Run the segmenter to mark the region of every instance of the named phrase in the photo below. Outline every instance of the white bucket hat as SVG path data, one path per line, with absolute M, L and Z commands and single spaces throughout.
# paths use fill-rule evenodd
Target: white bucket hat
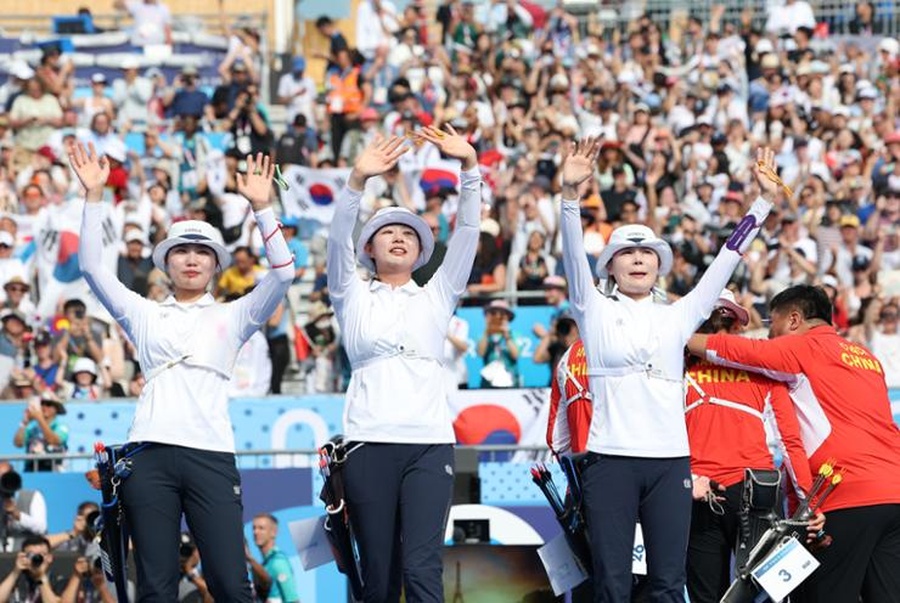
M 169 230 L 167 238 L 156 246 L 152 255 L 154 265 L 161 270 L 166 271 L 166 258 L 169 251 L 173 248 L 180 245 L 194 244 L 203 245 L 213 250 L 216 255 L 219 266 L 222 270 L 231 264 L 231 256 L 224 245 L 221 233 L 214 227 L 206 222 L 195 220 L 176 222 Z
M 599 278 L 606 279 L 610 277 L 606 266 L 616 253 L 623 249 L 637 247 L 648 248 L 655 252 L 659 258 L 659 276 L 664 276 L 671 270 L 673 262 L 673 255 L 668 243 L 656 236 L 650 227 L 638 224 L 631 224 L 618 227 L 612 232 L 608 244 L 603 249 L 598 257 L 596 271 Z
M 97 377 L 97 368 L 96 363 L 91 359 L 86 357 L 82 357 L 77 359 L 73 366 L 72 371 L 73 375 L 81 372 L 85 372 Z
M 715 308 L 725 308 L 734 312 L 741 325 L 746 326 L 749 322 L 749 312 L 744 308 L 738 304 L 734 295 L 729 289 L 723 289 L 719 296 L 718 300 L 715 304 Z
M 364 226 L 357 240 L 357 258 L 360 263 L 372 272 L 376 271 L 375 265 L 372 259 L 365 250 L 365 246 L 378 230 L 390 224 L 401 224 L 411 227 L 418 235 L 420 246 L 420 254 L 411 269 L 415 270 L 427 263 L 434 251 L 434 238 L 429 225 L 420 217 L 408 209 L 399 207 L 388 207 L 380 210 L 373 215 Z

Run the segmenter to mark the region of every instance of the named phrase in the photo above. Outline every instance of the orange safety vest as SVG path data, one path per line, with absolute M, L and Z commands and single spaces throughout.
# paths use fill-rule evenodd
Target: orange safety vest
M 361 113 L 364 98 L 363 93 L 359 85 L 359 77 L 360 71 L 359 67 L 354 67 L 343 74 L 333 73 L 329 79 L 329 113 L 356 114 Z

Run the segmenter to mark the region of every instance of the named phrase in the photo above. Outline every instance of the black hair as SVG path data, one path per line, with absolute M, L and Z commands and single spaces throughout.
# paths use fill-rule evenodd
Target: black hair
M 317 18 L 315 25 L 316 27 L 321 29 L 323 27 L 333 24 L 332 18 L 324 15 Z
M 832 324 L 832 305 L 823 288 L 810 285 L 797 285 L 784 290 L 773 298 L 769 305 L 770 314 L 779 311 L 798 311 L 806 321 L 817 319 L 824 321 L 828 324 Z
M 63 309 L 64 314 L 71 310 L 77 310 L 82 309 L 86 310 L 86 304 L 80 299 L 75 298 L 67 300 L 64 304 Z
M 38 545 L 43 545 L 47 546 L 48 550 L 51 548 L 49 540 L 45 537 L 41 535 L 36 534 L 32 534 L 25 537 L 22 543 L 20 550 L 24 551 L 26 547 Z
M 737 320 L 737 318 L 734 313 L 724 308 L 716 308 L 705 322 L 697 329 L 697 333 L 712 334 L 718 333 L 724 331 L 729 333 Z

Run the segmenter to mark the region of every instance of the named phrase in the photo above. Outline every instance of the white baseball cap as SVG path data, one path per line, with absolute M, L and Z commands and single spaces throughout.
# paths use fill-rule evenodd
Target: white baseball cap
M 225 247 L 220 232 L 209 223 L 197 220 L 187 220 L 174 223 L 169 230 L 167 238 L 156 246 L 152 255 L 154 265 L 161 270 L 166 271 L 166 258 L 169 251 L 175 247 L 181 245 L 195 244 L 207 246 L 214 251 L 220 268 L 224 269 L 231 264 L 231 255 Z
M 649 227 L 639 224 L 631 224 L 618 227 L 612 232 L 608 244 L 603 249 L 598 257 L 596 271 L 599 278 L 609 278 L 607 266 L 617 252 L 627 248 L 648 248 L 655 252 L 659 258 L 659 275 L 664 276 L 671 270 L 673 262 L 673 255 L 669 244 L 658 237 Z
M 411 227 L 418 235 L 420 246 L 420 254 L 411 269 L 415 270 L 427 263 L 434 251 L 434 237 L 429 225 L 420 217 L 408 209 L 399 207 L 387 207 L 376 212 L 368 221 L 363 228 L 357 240 L 357 258 L 360 264 L 367 268 L 372 272 L 377 271 L 372 259 L 365 250 L 365 246 L 378 230 L 390 224 L 401 224 Z

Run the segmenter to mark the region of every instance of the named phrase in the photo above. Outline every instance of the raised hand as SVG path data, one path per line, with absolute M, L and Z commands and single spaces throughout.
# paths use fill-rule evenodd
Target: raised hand
M 566 154 L 563 159 L 562 170 L 562 183 L 564 187 L 576 188 L 592 176 L 597 156 L 600 146 L 600 138 L 588 138 L 576 143 L 570 143 Z
M 68 148 L 69 161 L 72 168 L 86 192 L 86 201 L 91 202 L 98 202 L 102 200 L 103 191 L 110 173 L 110 166 L 105 156 L 99 158 L 93 143 L 89 143 L 87 150 L 81 142 L 76 141 L 70 144 Z
M 365 180 L 373 176 L 382 174 L 391 169 L 408 149 L 403 138 L 395 136 L 385 139 L 379 136 L 363 150 L 356 160 L 350 179 L 350 185 L 357 190 L 362 190 L 365 184 Z
M 270 199 L 274 174 L 275 164 L 268 155 L 257 153 L 255 160 L 252 155 L 248 155 L 246 159 L 247 166 L 246 175 L 236 174 L 238 193 L 248 199 L 254 211 L 259 211 L 270 206 Z
M 433 126 L 428 126 L 418 130 L 415 134 L 418 138 L 432 143 L 438 147 L 443 154 L 453 158 L 460 159 L 463 163 L 463 169 L 468 170 L 477 166 L 477 154 L 475 150 L 462 135 L 458 134 L 457 132 L 451 125 L 446 124 L 447 132 Z
M 784 186 L 781 180 L 777 175 L 777 166 L 774 159 L 774 151 L 770 148 L 766 147 L 757 149 L 756 160 L 752 167 L 752 171 L 755 177 L 760 190 L 760 196 L 770 202 L 774 201 L 780 188 Z

